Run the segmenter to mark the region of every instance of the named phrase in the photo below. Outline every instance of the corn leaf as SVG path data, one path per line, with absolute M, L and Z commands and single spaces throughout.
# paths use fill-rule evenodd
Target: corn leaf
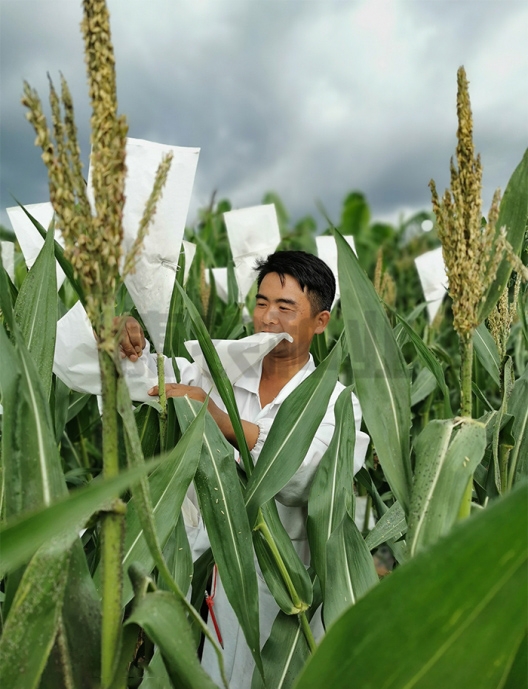
M 450 401 L 450 394 L 445 379 L 444 373 L 442 367 L 439 362 L 431 351 L 423 341 L 403 317 L 394 312 L 399 322 L 403 328 L 414 347 L 418 355 L 424 366 L 428 368 L 434 376 L 442 393 L 444 402 L 444 415 L 447 419 L 453 416 Z
M 314 436 L 326 412 L 331 395 L 335 387 L 341 361 L 342 350 L 339 342 L 324 362 L 295 389 L 282 403 L 261 451 L 253 472 L 248 479 L 245 493 L 246 507 L 251 525 L 255 521 L 259 507 L 272 498 L 281 490 L 295 473 L 302 463 L 310 446 Z
M 49 399 L 51 389 L 53 361 L 55 348 L 58 301 L 55 262 L 53 251 L 53 222 L 52 227 L 46 235 L 44 245 L 31 269 L 24 280 L 18 295 L 15 308 L 15 317 L 19 325 L 20 331 L 28 351 L 31 355 L 37 369 L 46 399 Z
M 270 635 L 263 648 L 262 652 L 266 681 L 266 685 L 258 673 L 254 671 L 251 689 L 265 689 L 270 686 L 276 689 L 288 689 L 292 687 L 297 677 L 310 656 L 310 651 L 298 620 L 296 616 L 287 615 L 280 611 L 274 623 Z
M 517 689 L 528 686 L 528 632 L 522 640 L 515 655 L 505 683 L 501 685 L 501 689 Z
M 507 411 L 508 401 L 511 394 L 514 382 L 513 363 L 511 357 L 507 356 L 504 361 L 502 372 L 502 382 L 501 384 L 502 398 L 501 404 L 497 414 L 497 419 L 494 426 L 492 445 L 494 468 L 495 485 L 500 494 L 507 488 L 507 467 L 501 467 L 502 463 L 499 458 L 500 450 L 499 446 L 500 442 L 501 431 Z
M 391 540 L 400 538 L 407 530 L 407 524 L 404 511 L 399 503 L 395 502 L 380 518 L 373 529 L 369 532 L 365 539 L 365 543 L 368 549 L 372 550 L 381 544 Z
M 169 357 L 187 357 L 188 355 L 184 345 L 185 335 L 185 330 L 182 326 L 185 311 L 183 301 L 180 296 L 180 292 L 174 285 L 172 293 L 167 322 L 164 346 L 164 354 Z M 183 277 L 185 269 L 185 257 L 183 251 L 182 253 L 174 280 L 181 286 L 183 286 Z
M 183 593 L 186 595 L 191 585 L 193 574 L 193 564 L 192 555 L 183 517 L 180 515 L 175 527 L 169 535 L 163 550 L 163 554 L 173 578 L 176 582 Z M 159 589 L 169 590 L 166 584 L 162 578 L 159 579 Z
M 326 566 L 326 544 L 332 533 L 341 522 L 347 510 L 353 511 L 354 496 L 353 491 L 353 460 L 355 440 L 355 422 L 351 398 L 351 387 L 342 390 L 335 406 L 335 430 L 328 449 L 323 456 L 313 480 L 308 503 L 307 532 L 310 546 L 311 562 L 319 578 L 323 592 L 325 591 Z
M 499 355 L 496 344 L 483 321 L 474 332 L 473 337 L 473 341 L 475 352 L 480 362 L 496 384 L 500 385 L 500 364 Z
M 257 524 L 262 520 L 270 535 L 290 582 L 289 587 L 286 582 L 268 541 L 264 537 L 261 529 L 255 526 L 253 533 L 253 544 L 262 574 L 270 591 L 281 610 L 289 615 L 294 615 L 306 609 L 312 604 L 313 596 L 313 586 L 305 566 L 296 551 L 291 540 L 280 519 L 275 501 L 271 500 L 261 507 Z M 292 597 L 291 587 L 294 590 L 300 602 L 300 607 L 296 605 Z
M 16 235 L 14 231 L 0 224 L 0 241 L 5 242 L 3 241 L 14 243 L 17 241 Z
M 262 654 L 266 681 L 265 685 L 258 672 L 254 671 L 251 685 L 251 689 L 265 689 L 273 687 L 275 689 L 288 689 L 292 687 L 297 677 L 310 655 L 310 651 L 308 645 L 297 616 L 286 615 L 281 610 L 273 623 L 270 634 L 262 650 Z M 307 620 L 311 621 L 316 611 L 320 609 L 321 599 L 320 590 L 317 588 L 317 593 L 314 597 L 314 603 L 306 613 Z
M 437 388 L 437 380 L 428 368 L 422 368 L 419 372 L 411 387 L 411 407 L 422 401 L 432 393 Z
M 411 500 L 411 507 L 407 537 L 411 555 L 421 549 L 429 546 L 450 530 L 456 520 L 462 499 L 468 483 L 483 456 L 486 445 L 486 429 L 483 423 L 469 419 L 459 421 L 460 429 L 453 420 L 430 421 L 417 439 L 415 445 L 416 456 L 415 479 Z
M 25 570 L 0 638 L 0 675 L 3 685 L 12 689 L 34 689 L 38 684 L 54 642 L 58 627 L 68 572 L 69 552 L 60 544 L 44 548 L 36 553 Z
M 528 365 L 523 374 L 515 383 L 512 390 L 511 396 L 508 402 L 508 413 L 514 416 L 514 420 L 512 428 L 512 434 L 515 439 L 515 444 L 511 451 L 509 459 L 510 466 L 509 475 L 509 484 L 512 485 L 522 477 L 528 475 Z
M 358 599 L 365 595 L 369 589 L 376 585 L 379 581 L 370 552 L 352 517 L 346 512 L 341 522 L 331 535 L 326 546 L 326 561 L 327 565 L 323 612 L 324 622 L 327 629 L 347 608 L 356 603 Z
M 160 432 L 159 425 L 159 414 L 153 406 L 147 404 L 143 404 L 135 409 L 136 422 L 141 443 L 143 454 L 146 459 L 153 457 L 159 447 L 159 436 Z
M 218 689 L 216 685 L 202 668 L 196 654 L 193 635 L 186 615 L 187 610 L 182 601 L 171 593 L 163 591 L 157 591 L 143 596 L 135 606 L 125 625 L 136 624 L 143 628 L 148 637 L 158 646 L 162 655 L 167 672 L 173 685 L 185 689 Z
M 356 475 L 357 482 L 364 486 L 371 497 L 379 519 L 381 519 L 389 510 L 383 501 L 369 473 L 365 467 L 362 467 Z M 390 537 L 386 542 L 392 551 L 398 563 L 403 564 L 408 560 L 408 550 L 405 542 Z
M 499 216 L 496 225 L 496 234 L 501 228 L 506 227 L 506 238 L 517 255 L 522 247 L 528 222 L 528 148 L 524 154 L 522 159 L 509 180 L 500 205 Z M 482 321 L 488 317 L 506 286 L 513 267 L 505 256 L 500 264 L 495 278 L 489 287 L 483 299 L 479 314 L 479 320 Z
M 55 377 L 53 381 L 50 399 L 50 407 L 52 410 L 56 443 L 60 443 L 65 429 L 70 405 L 70 389 L 59 378 Z
M 155 561 L 148 538 L 153 538 L 153 533 L 162 549 L 179 519 L 181 507 L 187 490 L 195 474 L 200 458 L 205 408 L 189 426 L 176 447 L 169 453 L 165 462 L 160 466 L 145 480 L 148 486 L 148 496 L 142 495 L 138 496 L 136 490 L 128 504 L 126 518 L 126 534 L 124 548 L 123 565 L 126 571 L 132 562 L 140 562 L 143 568 L 149 572 L 153 569 Z M 129 436 L 134 434 L 135 420 L 121 405 L 122 414 L 128 418 L 125 423 L 126 431 Z M 126 580 L 123 591 L 123 603 L 129 602 L 133 594 L 130 583 Z M 140 450 L 136 441 L 132 439 L 134 457 L 133 461 L 139 464 L 143 463 Z M 150 518 L 144 515 L 146 509 L 151 510 Z
M 93 513 L 102 508 L 110 501 L 159 465 L 167 457 L 165 456 L 138 467 L 123 471 L 118 477 L 103 480 L 95 479 L 86 487 L 73 491 L 65 498 L 47 507 L 39 509 L 16 520 L 10 520 L 0 531 L 0 540 L 2 544 L 2 557 L 0 563 L 0 575 L 12 571 L 29 560 L 40 547 L 55 536 L 69 536 L 72 543 L 77 536 L 78 531 Z
M 395 571 L 342 616 L 331 628 L 306 666 L 295 689 L 349 689 L 353 685 L 359 687 L 454 689 L 477 687 L 481 689 L 497 689 L 511 666 L 512 660 L 526 632 L 527 606 L 526 566 L 528 557 L 526 522 L 528 514 L 528 487 L 527 483 L 458 525 L 449 536 Z
M 77 539 L 72 548 L 63 602 L 56 639 L 40 682 L 39 689 L 56 689 L 63 686 L 67 687 L 69 682 L 80 689 L 97 689 L 100 683 L 101 619 L 101 604 L 88 568 L 81 541 Z M 82 636 L 78 633 L 82 628 Z
M 400 350 L 395 341 L 392 329 L 373 286 L 362 269 L 352 250 L 336 229 L 335 234 L 338 250 L 338 266 L 342 308 L 350 358 L 352 363 L 357 394 L 362 408 L 364 419 L 387 480 L 394 494 L 406 512 L 409 508 L 412 477 L 409 454 L 410 406 L 410 387 L 407 370 Z
M 13 328 L 16 344 L 16 349 L 8 338 L 4 328 L 0 326 L 0 385 L 4 409 L 3 414 L 2 451 L 4 470 L 6 518 L 10 519 L 16 515 L 49 504 L 54 500 L 66 494 L 66 486 L 62 471 L 49 408 L 34 362 L 26 347 L 14 320 Z
M 244 505 L 242 492 L 236 469 L 233 449 L 227 442 L 211 416 L 206 415 L 201 458 L 194 479 L 200 507 L 219 574 L 228 599 L 238 619 L 258 668 L 262 668 L 260 654 L 259 631 L 258 588 L 253 554 L 251 532 Z M 198 413 L 199 404 L 187 397 L 173 399 L 181 430 L 188 427 Z
M 233 389 L 212 342 L 206 327 L 196 308 L 183 289 L 176 280 L 175 285 L 179 290 L 186 308 L 191 319 L 194 331 L 199 343 L 216 387 L 229 415 L 247 476 L 252 475 L 253 463 L 251 459 L 237 407 Z

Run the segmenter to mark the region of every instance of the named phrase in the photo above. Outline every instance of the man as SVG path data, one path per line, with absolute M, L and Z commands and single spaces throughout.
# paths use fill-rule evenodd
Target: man
M 314 336 L 323 332 L 328 324 L 335 291 L 335 279 L 329 267 L 317 257 L 300 251 L 285 251 L 272 254 L 258 264 L 258 290 L 253 318 L 255 332 L 288 333 L 293 341 L 284 339 L 259 362 L 245 371 L 234 384 L 234 391 L 247 443 L 254 461 L 258 458 L 282 401 L 316 368 L 309 350 Z M 300 468 L 276 497 L 280 517 L 299 555 L 305 564 L 309 564 L 309 551 L 305 528 L 307 503 L 311 482 L 319 463 L 331 440 L 335 425 L 334 405 L 343 387 L 339 382 L 333 393 L 327 410 Z M 253 659 L 221 586 L 219 586 L 215 606 L 224 640 L 224 655 L 227 677 L 232 689 L 250 687 L 253 668 Z M 202 386 L 202 375 L 196 364 L 178 360 L 182 382 L 166 384 L 167 397 L 186 396 L 204 402 L 207 396 Z M 278 609 L 257 568 L 259 580 L 261 643 L 268 637 Z M 136 360 L 144 345 L 143 335 L 138 323 L 129 318 L 122 341 L 123 356 Z M 207 407 L 225 437 L 236 448 L 237 444 L 232 424 L 219 397 L 213 391 Z M 368 443 L 368 436 L 360 431 L 361 413 L 357 399 L 353 396 L 356 433 L 354 468 L 356 473 L 363 463 Z M 204 531 L 201 523 L 188 532 L 197 557 L 207 544 L 203 537 Z M 207 643 L 204 650 L 203 664 L 215 680 L 219 681 L 214 655 Z M 155 386 L 149 391 L 153 396 L 159 393 Z

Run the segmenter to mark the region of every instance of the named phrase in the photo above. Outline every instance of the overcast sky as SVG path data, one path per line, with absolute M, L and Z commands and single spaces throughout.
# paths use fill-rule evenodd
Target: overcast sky
M 117 66 L 119 108 L 128 118 L 130 136 L 175 145 L 201 147 L 190 215 L 192 221 L 197 208 L 206 204 L 213 190 L 239 207 L 259 204 L 265 191 L 276 190 L 294 219 L 309 213 L 319 218 L 314 202 L 321 200 L 336 220 L 344 197 L 353 189 L 365 192 L 375 219 L 396 219 L 415 210 L 430 209 L 428 182 L 432 176 L 442 191 L 448 182 L 449 159 L 456 144 L 456 69 L 463 64 L 469 77 L 476 143 L 484 164 L 484 201 L 488 206 L 494 187 L 504 187 L 528 143 L 528 1 L 519 0 L 108 0 Z M 46 172 L 20 102 L 24 78 L 47 100 L 47 71 L 58 85 L 62 70 L 73 94 L 84 159 L 87 165 L 89 149 L 89 106 L 79 24 L 82 17 L 80 0 L 0 0 L 0 124 L 1 222 L 10 226 L 4 208 L 14 204 L 11 194 L 25 204 L 48 201 Z

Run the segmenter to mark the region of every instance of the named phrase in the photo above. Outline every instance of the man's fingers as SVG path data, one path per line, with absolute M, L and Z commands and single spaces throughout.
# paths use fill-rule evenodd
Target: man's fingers
M 133 362 L 137 361 L 138 357 L 140 357 L 145 346 L 146 342 L 143 331 L 137 320 L 132 317 L 127 317 L 123 324 L 122 318 L 118 317 L 114 319 L 114 324 L 116 328 L 121 327 L 120 342 L 121 358 L 127 357 Z
M 170 383 L 165 385 L 165 393 L 167 398 L 172 397 L 180 397 L 185 395 L 189 395 L 189 392 L 193 390 L 194 388 L 185 385 Z M 148 394 L 151 396 L 155 396 L 159 395 L 159 386 L 155 386 L 148 390 Z
M 140 356 L 145 346 L 146 342 L 143 331 L 137 320 L 132 317 L 128 317 L 125 322 L 125 328 L 128 338 L 128 342 L 138 356 Z

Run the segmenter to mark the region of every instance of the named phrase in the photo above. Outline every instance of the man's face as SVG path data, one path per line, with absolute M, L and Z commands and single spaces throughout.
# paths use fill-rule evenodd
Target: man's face
M 301 289 L 296 279 L 286 274 L 283 285 L 278 273 L 269 273 L 263 279 L 256 298 L 256 304 L 253 316 L 255 332 L 285 332 L 293 336 L 293 344 L 284 340 L 275 348 L 275 352 L 282 350 L 291 352 L 309 349 L 311 341 L 314 335 L 323 331 L 328 321 L 329 314 L 325 311 L 315 315 L 312 314 L 312 306 L 306 292 Z

